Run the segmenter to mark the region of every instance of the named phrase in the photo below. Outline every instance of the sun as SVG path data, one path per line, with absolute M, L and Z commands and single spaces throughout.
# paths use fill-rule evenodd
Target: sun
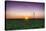
M 26 21 L 28 18 L 29 17 L 25 17 Z

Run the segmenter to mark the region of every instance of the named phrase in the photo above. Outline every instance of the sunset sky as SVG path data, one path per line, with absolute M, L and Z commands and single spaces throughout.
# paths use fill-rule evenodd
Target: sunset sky
M 6 17 L 7 19 L 11 19 L 22 18 L 28 17 L 29 18 L 44 18 L 44 3 L 39 3 L 27 2 L 15 2 L 17 1 L 11 2 L 13 1 L 9 2 L 10 1 L 6 2 Z

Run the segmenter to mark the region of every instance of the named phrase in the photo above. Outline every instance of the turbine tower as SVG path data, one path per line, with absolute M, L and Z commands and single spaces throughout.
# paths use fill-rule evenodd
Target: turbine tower
M 35 9 L 33 12 L 33 18 L 35 18 Z

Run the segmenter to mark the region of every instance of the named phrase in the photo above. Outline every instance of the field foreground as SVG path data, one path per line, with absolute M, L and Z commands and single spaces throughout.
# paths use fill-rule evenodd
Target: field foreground
M 6 30 L 11 30 L 22 29 L 35 29 L 40 28 L 44 28 L 44 19 L 27 19 L 29 20 L 21 19 L 6 19 L 6 27 L 5 25 L 6 29 L 5 27 Z

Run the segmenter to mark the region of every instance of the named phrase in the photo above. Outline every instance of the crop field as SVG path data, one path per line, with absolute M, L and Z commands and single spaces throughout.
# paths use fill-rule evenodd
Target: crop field
M 44 19 L 27 19 L 29 20 L 21 19 L 6 19 L 5 23 L 6 21 L 5 25 L 6 24 L 5 28 L 6 27 L 5 29 L 8 30 L 13 30 L 24 29 L 35 29 L 40 28 L 44 28 Z

